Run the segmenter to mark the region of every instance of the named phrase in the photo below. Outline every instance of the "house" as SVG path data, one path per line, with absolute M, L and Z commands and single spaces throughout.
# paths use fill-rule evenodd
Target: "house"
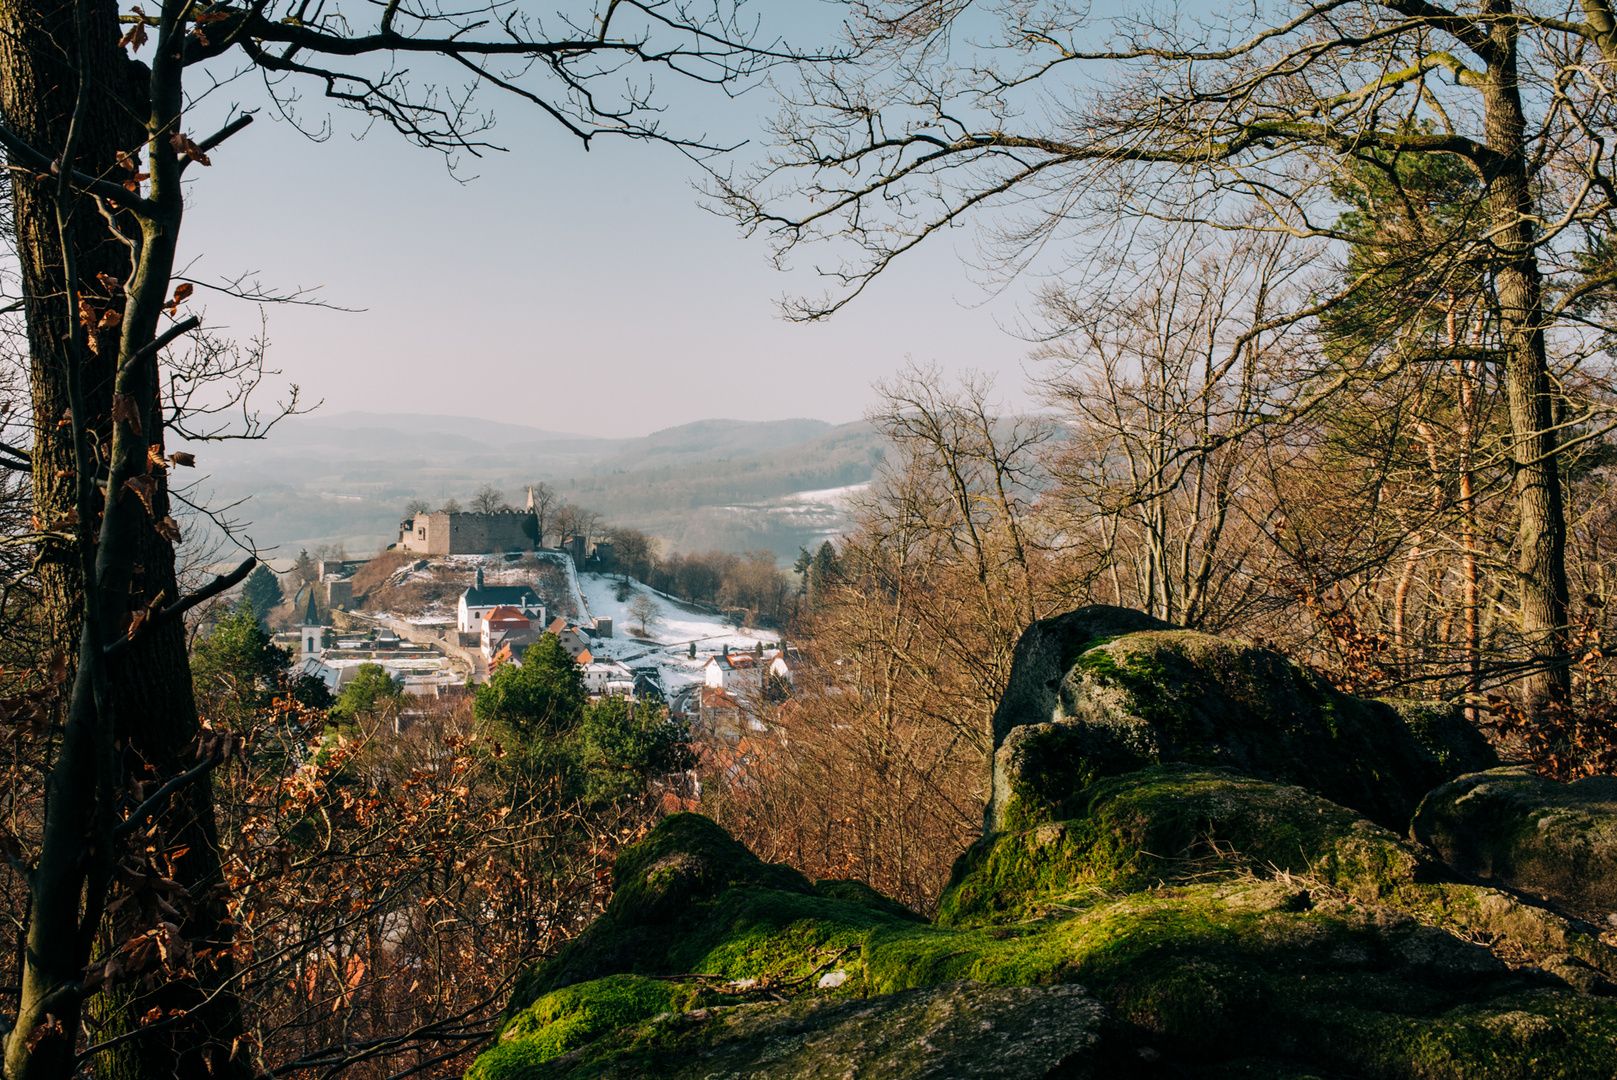
M 342 680 L 343 669 L 327 664 L 318 655 L 310 655 L 303 658 L 292 670 L 294 680 L 309 677 L 317 678 L 324 682 L 329 691 L 336 693 Z
M 577 627 L 564 627 L 557 635 L 563 647 L 575 661 L 588 662 L 579 660 L 581 656 L 587 654 L 589 650 L 589 639 L 585 631 Z M 556 632 L 552 628 L 549 632 Z
M 476 573 L 473 586 L 461 594 L 457 612 L 457 630 L 464 633 L 481 633 L 484 617 L 492 610 L 502 607 L 514 608 L 531 621 L 543 625 L 546 613 L 544 605 L 532 588 L 526 585 L 508 586 L 485 586 L 483 572 L 480 567 Z
M 634 678 L 631 695 L 636 700 L 650 698 L 661 701 L 665 696 L 660 669 L 654 666 L 631 669 Z
M 635 685 L 635 674 L 622 664 L 608 660 L 595 661 L 582 664 L 582 675 L 586 691 L 592 695 L 610 695 L 633 697 Z
M 772 676 L 790 682 L 794 681 L 797 674 L 802 671 L 804 666 L 800 656 L 795 649 L 781 649 L 776 652 L 768 662 L 767 671 Z
M 482 619 L 480 647 L 486 657 L 492 657 L 500 643 L 507 641 L 512 632 L 531 632 L 531 640 L 537 640 L 541 633 L 533 630 L 533 620 L 516 607 L 500 606 L 489 610 Z
M 753 653 L 733 652 L 712 657 L 704 667 L 704 682 L 706 686 L 731 692 L 755 691 L 760 687 L 762 673 L 769 661 L 773 659 L 773 654 L 757 655 Z
M 520 666 L 523 653 L 542 636 L 542 630 L 534 625 L 524 628 L 515 628 L 497 631 L 488 635 L 488 644 L 484 651 L 485 655 L 489 660 L 491 669 L 507 662 L 513 662 Z

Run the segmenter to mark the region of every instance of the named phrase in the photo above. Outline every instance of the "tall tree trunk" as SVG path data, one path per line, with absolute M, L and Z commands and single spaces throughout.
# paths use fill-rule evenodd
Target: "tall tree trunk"
M 54 155 L 63 149 L 79 86 L 78 59 L 82 50 L 91 87 L 75 165 L 87 174 L 118 176 L 118 151 L 136 151 L 147 138 L 148 72 L 120 49 L 116 5 L 110 0 L 86 0 L 81 23 L 72 0 L 0 0 L 0 120 L 35 148 Z M 75 466 L 71 430 L 58 424 L 67 410 L 70 310 L 53 194 L 54 185 L 17 169 L 10 173 L 30 351 L 30 385 L 36 434 L 33 455 L 34 511 L 43 525 L 60 521 L 75 504 Z M 121 752 L 117 770 L 124 782 L 168 778 L 191 764 L 190 747 L 199 730 L 183 628 L 176 622 L 141 636 L 110 671 L 110 707 Z M 136 1028 L 149 1009 L 191 1010 L 191 1016 L 128 1042 L 102 1063 L 98 1075 L 123 1078 L 170 1077 L 199 1080 L 225 1075 L 231 1040 L 240 1029 L 235 997 L 221 993 L 206 1007 L 196 1006 L 229 975 L 226 963 L 199 966 L 199 985 L 166 987 L 147 994 L 120 987 L 96 1005 L 105 1037 Z M 205 782 L 185 788 L 156 822 L 171 849 L 186 851 L 176 862 L 176 878 L 200 902 L 181 928 L 185 936 L 228 954 L 229 933 L 221 900 L 203 898 L 221 879 L 211 791 Z M 72 236 L 80 290 L 108 307 L 123 309 L 120 287 L 133 275 L 132 249 L 114 236 L 88 200 L 81 202 Z M 48 542 L 40 565 L 45 612 L 53 639 L 72 665 L 79 652 L 85 601 L 84 567 L 77 544 Z M 130 611 L 173 602 L 177 594 L 174 547 L 143 516 L 132 539 L 137 573 L 121 606 Z M 112 446 L 111 408 L 120 332 L 101 333 L 79 367 L 88 423 L 103 448 Z M 162 448 L 163 437 L 154 360 L 148 400 L 141 402 L 146 442 Z M 152 508 L 159 519 L 168 512 L 168 495 L 160 477 Z M 79 529 L 95 532 L 94 520 L 80 523 Z M 115 619 L 106 633 L 120 632 Z
M 1565 561 L 1566 526 L 1557 452 L 1555 393 L 1546 358 L 1541 274 L 1534 248 L 1534 205 L 1525 156 L 1526 123 L 1518 83 L 1515 27 L 1507 0 L 1487 0 L 1483 13 L 1498 16 L 1488 25 L 1496 54 L 1490 60 L 1482 94 L 1487 145 L 1497 155 L 1488 169 L 1488 207 L 1493 242 L 1500 254 L 1495 283 L 1506 350 L 1505 386 L 1511 422 L 1515 497 L 1520 513 L 1517 572 L 1522 631 L 1536 669 L 1522 681 L 1528 705 L 1536 709 L 1565 698 L 1570 686 L 1566 636 L 1568 589 Z

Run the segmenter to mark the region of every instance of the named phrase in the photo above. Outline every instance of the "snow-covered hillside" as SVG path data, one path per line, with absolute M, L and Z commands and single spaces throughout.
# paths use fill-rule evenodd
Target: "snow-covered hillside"
M 633 580 L 627 584 L 623 601 L 618 599 L 622 578 L 586 572 L 577 577 L 589 619 L 605 617 L 613 620 L 614 638 L 597 640 L 590 648 L 595 656 L 620 660 L 633 667 L 657 665 L 662 671 L 664 689 L 671 695 L 684 685 L 702 680 L 702 668 L 712 656 L 723 651 L 726 644 L 733 651 L 751 651 L 760 643 L 771 647 L 781 638 L 777 632 L 735 627 L 720 615 L 704 612 Z M 662 612 L 647 625 L 642 639 L 638 619 L 630 612 L 636 597 L 650 596 Z M 689 656 L 691 642 L 696 644 L 696 659 Z
M 378 614 L 407 624 L 443 626 L 454 622 L 457 598 L 481 568 L 487 585 L 529 585 L 544 599 L 551 613 L 588 628 L 596 618 L 612 619 L 614 637 L 596 639 L 589 648 L 597 659 L 617 659 L 632 667 L 658 667 L 665 692 L 671 696 L 683 686 L 703 680 L 702 667 L 727 646 L 733 651 L 751 651 L 761 643 L 770 648 L 780 640 L 780 633 L 735 626 L 721 615 L 707 612 L 634 581 L 626 582 L 614 575 L 576 572 L 570 556 L 550 551 L 520 555 L 464 555 L 423 557 L 404 564 L 384 583 L 401 602 Z M 643 629 L 631 609 L 639 596 L 650 596 L 660 612 Z M 689 653 L 692 642 L 697 647 L 694 659 Z

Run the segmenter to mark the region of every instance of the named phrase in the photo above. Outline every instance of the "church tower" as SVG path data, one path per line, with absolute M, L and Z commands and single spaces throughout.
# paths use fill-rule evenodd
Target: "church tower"
M 306 659 L 312 656 L 316 656 L 321 652 L 323 636 L 323 628 L 320 624 L 315 598 L 314 585 L 308 586 L 308 602 L 300 630 L 301 650 L 301 659 Z

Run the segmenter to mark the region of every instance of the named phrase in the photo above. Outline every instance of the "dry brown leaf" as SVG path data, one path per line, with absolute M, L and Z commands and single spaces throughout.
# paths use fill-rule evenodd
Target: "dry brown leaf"
M 156 480 L 149 475 L 138 475 L 125 480 L 124 489 L 134 492 L 141 501 L 151 516 L 156 517 L 153 500 L 157 487 Z
M 133 8 L 137 18 L 143 19 L 134 23 L 131 27 L 119 40 L 119 48 L 132 47 L 133 51 L 137 51 L 149 40 L 140 7 Z
M 197 144 L 186 133 L 176 132 L 169 139 L 171 147 L 191 160 L 195 161 L 204 166 L 210 166 L 211 162 L 207 156 Z
M 134 434 L 138 435 L 142 434 L 138 411 L 129 395 L 115 394 L 113 399 L 112 412 L 112 419 L 115 423 L 121 421 L 126 422 Z

